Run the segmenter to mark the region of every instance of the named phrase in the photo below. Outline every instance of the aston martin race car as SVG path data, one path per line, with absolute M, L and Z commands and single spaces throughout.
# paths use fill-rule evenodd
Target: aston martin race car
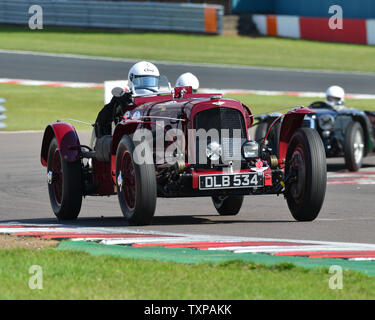
M 52 210 L 59 220 L 72 220 L 78 217 L 84 196 L 108 196 L 117 195 L 122 213 L 131 225 L 149 225 L 154 215 L 157 197 L 171 198 L 198 197 L 208 197 L 212 199 L 213 206 L 219 215 L 235 215 L 239 213 L 245 195 L 284 195 L 292 216 L 299 221 L 312 221 L 317 217 L 322 207 L 326 190 L 326 158 L 323 144 L 316 130 L 302 127 L 306 115 L 314 115 L 312 110 L 302 107 L 295 108 L 283 114 L 277 153 L 266 141 L 258 142 L 250 135 L 250 128 L 253 124 L 253 116 L 249 108 L 237 100 L 223 98 L 221 94 L 194 94 L 191 87 L 178 87 L 168 93 L 153 92 L 148 95 L 133 95 L 131 106 L 118 118 L 114 120 L 112 134 L 97 137 L 94 129 L 91 145 L 82 145 L 73 124 L 62 121 L 57 121 L 48 125 L 45 130 L 41 150 L 41 163 L 46 169 L 46 178 Z
M 302 127 L 314 129 L 318 132 L 323 142 L 327 158 L 340 157 L 344 157 L 346 168 L 351 171 L 357 171 L 362 167 L 363 158 L 374 151 L 375 143 L 375 113 L 373 112 L 344 107 L 334 108 L 325 102 L 318 101 L 311 104 L 308 108 L 314 111 L 314 113 L 305 115 Z M 259 140 L 263 139 L 271 124 L 281 115 L 276 113 L 257 117 L 258 122 L 254 140 Z M 269 135 L 271 142 L 277 141 L 279 134 L 280 124 L 275 124 L 269 132 L 273 133 Z

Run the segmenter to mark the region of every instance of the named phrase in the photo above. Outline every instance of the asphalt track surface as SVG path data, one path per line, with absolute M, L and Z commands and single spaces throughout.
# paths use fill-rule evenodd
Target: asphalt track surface
M 375 185 L 329 185 L 327 191 L 326 200 L 319 216 L 314 222 L 295 222 L 290 213 L 282 196 L 246 196 L 240 215 L 232 217 L 222 217 L 217 215 L 210 198 L 166 199 L 159 198 L 153 225 L 145 227 L 130 227 L 136 229 L 181 233 L 272 238 L 369 243 L 375 243 L 374 231 L 375 227 Z M 41 166 L 39 158 L 42 132 L 33 133 L 0 133 L 0 222 L 15 221 L 22 223 L 56 223 L 49 202 L 45 169 Z M 375 74 L 364 74 L 345 72 L 329 72 L 289 70 L 266 68 L 211 66 L 169 63 L 159 63 L 158 67 L 162 73 L 167 75 L 172 84 L 179 74 L 189 71 L 194 73 L 199 77 L 202 87 L 230 89 L 272 90 L 289 91 L 323 91 L 331 84 L 341 85 L 350 93 L 374 94 L 375 82 Z M 99 82 L 126 78 L 127 71 L 134 61 L 100 59 L 5 53 L 0 51 L 0 78 L 85 82 Z M 83 202 L 81 213 L 77 221 L 72 223 L 74 226 L 117 227 L 127 226 L 127 222 L 123 219 L 116 196 L 111 197 L 87 197 Z M 344 172 L 343 159 L 331 159 L 328 165 L 329 172 Z M 365 159 L 364 171 L 375 171 L 375 157 Z M 89 133 L 80 133 L 81 143 L 88 143 Z
M 156 214 L 152 225 L 144 227 L 130 227 L 136 230 L 149 230 L 166 232 L 271 238 L 368 243 L 374 243 L 375 215 L 374 203 L 375 197 L 375 185 L 336 185 L 328 186 L 325 203 L 319 217 L 313 222 L 296 222 L 292 217 L 282 196 L 246 196 L 241 212 L 237 216 L 225 217 L 217 215 L 210 198 L 158 199 Z M 39 158 L 42 132 L 33 133 L 0 133 L 0 222 L 16 221 L 20 223 L 55 223 L 56 220 L 51 210 L 48 195 L 45 168 L 41 166 Z M 80 226 L 111 227 L 115 228 L 127 226 L 127 222 L 123 219 L 116 196 L 110 197 L 88 197 L 83 201 L 82 210 L 77 221 L 68 223 L 69 225 Z M 343 161 L 339 159 L 329 159 L 328 172 L 344 171 Z M 374 171 L 375 157 L 366 158 L 364 171 Z M 89 133 L 80 131 L 81 143 L 88 143 Z
M 156 63 L 161 73 L 166 75 L 173 86 L 179 75 L 186 72 L 191 72 L 198 76 L 201 88 L 262 90 L 281 91 L 304 91 L 323 92 L 333 84 L 342 86 L 347 93 L 374 94 L 375 82 L 375 73 L 362 73 L 304 70 L 292 70 L 275 68 L 248 67 L 193 64 L 162 62 Z M 101 83 L 106 80 L 117 80 L 126 79 L 129 68 L 134 64 L 136 60 L 101 58 L 85 57 L 44 54 L 27 54 L 20 52 L 7 52 L 0 49 L 0 78 L 58 81 L 89 82 Z

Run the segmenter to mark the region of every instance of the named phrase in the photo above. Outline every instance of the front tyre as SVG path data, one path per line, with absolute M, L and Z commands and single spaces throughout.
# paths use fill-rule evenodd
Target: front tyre
M 362 167 L 362 163 L 364 156 L 365 146 L 363 128 L 359 122 L 351 122 L 348 126 L 346 132 L 344 144 L 344 151 L 345 163 L 348 170 L 353 171 L 358 171 Z
M 240 211 L 243 202 L 244 196 L 213 196 L 212 199 L 215 208 L 219 214 L 219 215 L 226 216 L 232 216 L 237 215 Z
M 285 169 L 286 181 L 285 195 L 289 209 L 293 217 L 298 221 L 313 221 L 318 215 L 322 207 L 324 201 L 326 190 L 327 178 L 326 159 L 324 146 L 319 135 L 315 130 L 308 128 L 300 128 L 294 133 L 288 146 Z
M 142 157 L 142 148 L 136 148 L 132 139 L 128 136 L 124 136 L 121 140 L 118 146 L 116 156 L 116 171 L 117 189 L 118 197 L 121 209 L 124 216 L 131 224 L 138 225 L 146 225 L 150 224 L 154 215 L 156 207 L 157 189 L 155 169 L 152 159 L 151 151 L 145 147 L 144 153 L 151 156 L 143 158 L 147 161 L 136 161 Z
M 49 147 L 47 165 L 47 177 L 49 196 L 52 208 L 54 213 L 59 220 L 75 220 L 78 216 L 81 208 L 82 200 L 82 176 L 81 161 L 79 160 L 72 162 L 68 162 L 64 160 L 59 149 L 56 138 L 53 138 Z

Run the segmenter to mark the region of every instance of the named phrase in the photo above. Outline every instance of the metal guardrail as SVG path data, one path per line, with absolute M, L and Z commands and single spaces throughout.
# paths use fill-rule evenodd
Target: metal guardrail
M 121 2 L 103 1 L 69 0 L 60 1 L 56 0 L 0 0 L 0 23 L 18 24 L 27 25 L 32 14 L 29 13 L 29 8 L 33 5 L 39 5 L 43 11 L 43 25 L 110 28 L 137 30 L 168 31 L 191 32 L 221 34 L 222 30 L 223 12 L 223 6 L 217 5 L 174 3 L 148 2 L 135 2 L 127 1 Z
M 6 110 L 5 107 L 2 106 L 3 103 L 5 103 L 5 99 L 1 98 L 0 99 L 0 130 L 5 128 L 7 127 L 6 124 L 1 121 L 5 120 L 7 118 L 4 114 Z

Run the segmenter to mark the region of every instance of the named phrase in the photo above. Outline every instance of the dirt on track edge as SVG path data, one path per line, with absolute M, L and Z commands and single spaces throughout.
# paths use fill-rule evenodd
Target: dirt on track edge
M 26 237 L 10 235 L 0 235 L 0 249 L 4 249 L 23 248 L 37 250 L 47 247 L 56 247 L 59 243 L 58 241 L 52 240 L 47 240 L 36 237 Z

